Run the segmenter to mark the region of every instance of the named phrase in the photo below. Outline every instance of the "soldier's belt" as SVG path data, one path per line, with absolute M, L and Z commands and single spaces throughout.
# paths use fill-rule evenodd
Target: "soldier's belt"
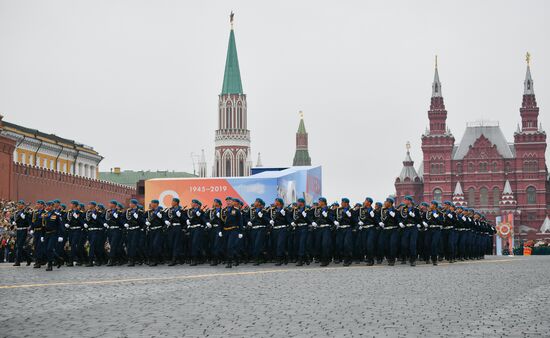
M 390 226 L 388 227 L 384 227 L 383 230 L 390 230 L 395 229 L 398 227 L 396 226 Z
M 443 229 L 445 230 L 449 230 L 455 228 L 452 226 L 444 226 Z
M 273 229 L 277 230 L 278 229 L 286 228 L 288 226 L 286 225 L 280 225 L 276 226 L 273 226 Z
M 225 231 L 229 231 L 234 230 L 239 228 L 237 226 L 233 226 L 231 227 L 224 227 L 223 230 Z
M 267 226 L 263 225 L 255 225 L 257 226 L 252 226 L 252 230 L 253 229 L 265 228 Z
M 369 224 L 367 225 L 363 225 L 363 229 L 366 229 L 371 228 L 375 226 L 374 224 Z
M 41 231 L 44 229 L 41 227 L 36 227 L 33 229 L 36 233 L 36 231 Z
M 413 227 L 417 225 L 413 224 L 409 224 L 411 223 L 407 224 L 406 223 L 406 227 Z
M 328 224 L 322 224 L 317 227 L 321 228 L 329 227 L 332 225 Z
M 440 225 L 429 225 L 429 228 L 433 228 L 431 229 L 436 228 L 437 228 L 441 229 L 443 227 Z
M 200 227 L 202 227 L 202 225 L 200 224 L 196 224 L 194 225 L 190 225 L 189 224 L 188 229 L 192 229 Z
M 306 226 L 309 224 L 305 223 L 299 223 L 295 225 L 298 227 Z
M 79 226 L 72 226 L 74 227 L 69 227 L 70 230 L 79 230 L 83 229 Z
M 103 229 L 101 228 L 89 228 L 86 230 L 91 231 L 98 231 Z
M 130 227 L 126 229 L 128 230 L 135 230 L 141 228 L 138 226 L 134 226 L 136 227 Z
M 120 229 L 120 227 L 118 226 L 110 226 L 109 229 Z
M 163 227 L 161 226 L 154 226 L 156 227 L 151 227 L 147 230 L 151 230 L 149 231 L 153 230 L 157 230 Z
M 341 229 L 345 229 L 350 227 L 350 225 L 339 225 L 338 228 Z
M 181 223 L 172 223 L 172 225 L 177 226 L 177 225 L 181 225 Z
M 30 227 L 17 227 L 17 231 L 22 230 L 26 230 Z
M 469 229 L 462 228 L 458 228 L 455 230 L 460 231 L 462 231 L 460 232 L 465 231 Z

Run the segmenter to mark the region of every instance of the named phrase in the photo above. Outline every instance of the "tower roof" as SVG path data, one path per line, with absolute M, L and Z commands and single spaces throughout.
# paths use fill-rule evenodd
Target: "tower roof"
M 239 66 L 234 32 L 233 27 L 231 27 L 228 46 L 225 68 L 224 75 L 222 90 L 221 94 L 243 94 L 242 84 L 241 79 Z M 231 19 L 231 24 L 233 21 L 233 13 Z
M 527 53 L 526 56 L 527 65 L 526 74 L 524 82 L 524 95 L 534 95 L 533 81 L 531 76 L 530 67 L 530 58 L 531 58 L 529 53 Z
M 439 77 L 438 71 L 437 56 L 436 54 L 435 61 L 435 69 L 434 78 L 432 86 L 432 97 L 442 97 L 441 84 Z
M 506 180 L 503 192 L 503 194 L 513 194 L 509 180 Z
M 454 194 L 455 196 L 459 195 L 463 195 L 463 190 L 461 186 L 460 182 L 457 182 L 454 192 L 453 196 Z
M 407 142 L 407 149 L 406 156 L 403 162 L 403 167 L 399 176 L 399 180 L 403 181 L 408 178 L 412 181 L 415 181 L 416 178 L 420 179 L 420 178 L 416 171 L 414 167 L 414 162 L 411 157 L 410 154 L 410 144 L 411 143 Z
M 300 110 L 300 121 L 299 126 L 297 132 L 299 134 L 307 134 L 304 122 L 303 114 Z
M 498 152 L 505 158 L 513 158 L 514 156 L 511 146 L 508 143 L 498 124 L 490 122 L 479 122 L 477 123 L 469 123 L 457 148 L 453 155 L 453 160 L 462 160 L 468 152 L 471 146 L 473 146 L 477 139 L 481 137 L 482 135 L 488 139 L 492 144 L 496 146 Z

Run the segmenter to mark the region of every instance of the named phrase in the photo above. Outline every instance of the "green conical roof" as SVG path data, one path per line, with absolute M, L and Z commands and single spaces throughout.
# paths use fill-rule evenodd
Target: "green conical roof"
M 299 127 L 297 133 L 300 134 L 306 134 L 306 130 L 303 118 L 301 118 L 299 125 Z
M 229 39 L 225 68 L 222 90 L 221 94 L 243 94 L 242 84 L 241 79 L 239 66 L 234 32 L 231 28 Z

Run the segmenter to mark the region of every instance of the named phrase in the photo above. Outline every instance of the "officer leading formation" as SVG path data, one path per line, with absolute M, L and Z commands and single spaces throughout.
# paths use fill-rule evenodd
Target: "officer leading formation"
M 162 209 L 158 200 L 152 200 L 147 211 L 133 198 L 127 207 L 113 199 L 106 207 L 93 201 L 85 205 L 73 199 L 68 207 L 57 200 L 46 202 L 40 199 L 32 208 L 19 200 L 16 212 L 11 216 L 12 229 L 16 231 L 16 267 L 25 261 L 29 266 L 34 260 L 34 269 L 45 265 L 47 271 L 52 271 L 54 266 L 108 266 L 123 265 L 132 266 L 146 264 L 150 266 L 186 264 L 193 266 L 207 263 L 213 266 L 224 264 L 227 269 L 242 263 L 262 264 L 273 261 L 277 266 L 294 262 L 298 266 L 314 263 L 327 267 L 330 263 L 348 265 L 364 262 L 369 266 L 385 262 L 392 267 L 397 261 L 414 267 L 419 260 L 436 265 L 443 260 L 450 262 L 483 259 L 485 254 L 491 254 L 495 229 L 482 214 L 473 209 L 457 206 L 448 201 L 415 204 L 412 197 L 407 196 L 402 204 L 395 206 L 393 198 L 387 198 L 383 204 L 367 197 L 364 202 L 351 206 L 349 199 L 343 197 L 340 203 L 327 204 L 327 200 L 322 197 L 311 206 L 307 206 L 303 198 L 288 206 L 278 197 L 270 207 L 259 197 L 250 207 L 237 198 L 214 199 L 209 207 L 194 199 L 190 206 L 181 206 L 178 198 L 173 199 L 169 208 Z

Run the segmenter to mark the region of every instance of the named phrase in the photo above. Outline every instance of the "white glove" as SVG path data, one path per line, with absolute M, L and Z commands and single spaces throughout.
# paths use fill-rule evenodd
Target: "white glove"
M 420 229 L 422 227 L 421 224 L 417 224 L 417 228 Z
M 181 217 L 181 213 L 178 209 L 178 211 L 176 211 L 176 215 L 177 217 Z
M 213 225 L 209 222 L 206 223 L 207 228 L 211 228 L 212 226 Z
M 322 212 L 323 217 L 327 217 L 328 215 L 329 214 L 325 211 Z
M 307 215 L 306 211 L 302 211 L 302 215 L 303 217 L 307 217 Z
M 220 212 L 217 212 L 216 215 L 216 217 L 220 218 Z
M 297 225 L 296 224 L 295 222 L 291 222 L 291 224 L 293 227 Z
M 364 224 L 364 222 L 360 221 L 357 223 L 361 226 L 365 225 Z
M 223 237 L 223 233 L 220 231 L 218 234 L 219 237 Z
M 248 221 L 247 224 L 248 226 L 252 226 L 252 222 Z
M 466 221 L 466 217 L 464 216 L 462 216 L 462 220 L 465 221 Z
M 125 223 L 124 226 L 125 228 L 129 228 L 129 224 L 127 223 Z
M 390 217 L 395 217 L 395 213 L 393 210 L 388 213 L 392 216 Z
M 138 219 L 139 216 L 138 215 L 135 211 L 133 214 L 134 219 Z
M 262 212 L 258 212 L 258 217 L 262 218 L 263 217 L 263 213 Z
M 74 218 L 78 218 L 79 216 L 79 214 L 75 212 L 74 211 L 72 215 Z
M 242 239 L 243 238 L 243 234 L 239 233 L 238 236 L 239 239 Z
M 86 222 L 84 225 L 84 228 L 88 229 L 86 228 L 88 228 L 88 224 Z
M 166 219 L 164 223 L 168 226 L 169 226 L 172 224 L 167 220 Z
M 30 230 L 29 233 L 31 235 L 33 235 L 34 231 L 32 230 Z
M 22 220 L 23 219 L 24 221 L 25 217 L 26 217 L 24 213 L 23 212 L 20 216 Z
M 433 216 L 437 218 L 439 217 L 439 214 L 438 213 L 434 213 Z
M 163 216 L 161 212 L 157 212 L 157 214 L 156 214 L 159 219 L 163 218 Z
M 92 214 L 91 216 L 94 220 L 97 219 L 97 214 L 93 213 Z
M 106 228 L 107 228 L 110 226 L 106 223 L 105 223 L 102 225 Z
M 352 215 L 352 213 L 348 210 L 347 212 L 346 210 L 346 215 L 349 217 L 353 216 Z
M 44 237 L 40 237 L 40 242 L 44 242 Z
M 369 214 L 370 214 L 371 217 L 374 217 L 375 215 L 374 211 L 371 210 Z
M 200 216 L 201 214 L 201 212 L 200 211 L 196 211 L 195 215 L 196 213 L 196 216 Z
M 385 226 L 383 222 L 379 222 L 379 226 L 383 228 L 385 227 L 383 226 Z
M 272 225 L 274 225 L 275 222 L 272 220 L 271 220 L 268 222 Z
M 14 221 L 12 221 L 12 225 L 14 225 L 14 226 L 18 224 Z
M 317 227 L 318 226 L 316 222 L 312 222 L 312 226 L 315 227 Z
M 188 226 L 192 224 L 191 223 L 190 220 L 186 220 L 186 223 Z
M 361 230 L 364 228 L 361 226 L 359 226 L 358 229 Z
M 283 209 L 282 208 L 280 212 L 281 214 L 281 215 L 285 216 L 286 215 L 286 211 Z
M 58 241 L 59 243 L 63 242 L 63 237 L 58 237 Z
M 412 217 L 415 217 L 415 213 L 413 211 L 409 211 L 409 215 Z
M 427 224 L 424 220 L 422 223 L 425 227 L 428 227 L 428 222 Z
M 149 226 L 152 224 L 148 221 L 147 220 L 145 224 L 147 225 L 145 226 Z
M 118 213 L 113 213 L 113 216 L 116 220 L 118 217 Z
M 400 221 L 399 225 L 401 228 L 405 228 L 405 225 L 401 222 Z
M 451 219 L 453 219 L 453 215 L 449 213 L 449 214 L 446 215 Z
M 337 227 L 341 224 L 337 221 L 334 221 L 334 225 L 336 225 Z

